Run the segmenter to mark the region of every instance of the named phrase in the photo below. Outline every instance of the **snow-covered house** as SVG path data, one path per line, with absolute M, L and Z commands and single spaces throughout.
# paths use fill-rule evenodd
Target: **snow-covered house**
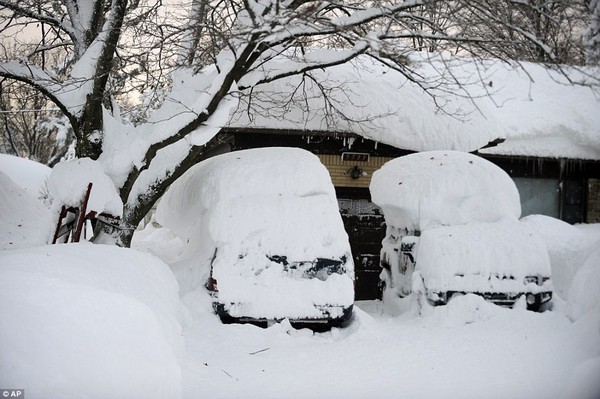
M 393 72 L 360 59 L 360 63 L 339 66 L 316 74 L 320 84 L 297 77 L 255 89 L 249 103 L 241 103 L 229 126 L 221 131 L 218 152 L 270 146 L 290 146 L 304 148 L 318 155 L 331 174 L 355 259 L 357 299 L 375 298 L 379 276 L 379 253 L 385 229 L 382 213 L 370 200 L 369 186 L 371 174 L 390 159 L 416 152 L 430 150 L 456 150 L 475 153 L 501 167 L 513 178 L 520 192 L 523 214 L 543 214 L 559 218 L 571 223 L 600 221 L 600 95 L 584 85 L 573 85 L 570 81 L 583 82 L 587 77 L 583 71 L 571 71 L 568 75 L 552 72 L 534 64 L 525 64 L 520 68 L 501 63 L 478 65 L 455 60 L 449 71 L 461 80 L 461 84 L 432 87 L 435 98 L 424 93 L 422 88 Z M 436 61 L 422 62 L 422 74 L 431 76 L 429 82 L 439 82 L 448 72 L 436 69 Z M 326 91 L 329 100 L 325 102 L 321 93 Z M 252 113 L 245 112 L 249 107 L 259 111 Z

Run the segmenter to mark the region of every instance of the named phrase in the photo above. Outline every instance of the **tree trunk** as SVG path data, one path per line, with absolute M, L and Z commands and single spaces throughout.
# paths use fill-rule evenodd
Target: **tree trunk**
M 92 241 L 97 244 L 107 244 L 130 248 L 132 240 L 137 224 L 130 224 L 127 220 L 122 219 L 112 224 L 110 221 L 98 220 L 94 229 L 94 237 Z

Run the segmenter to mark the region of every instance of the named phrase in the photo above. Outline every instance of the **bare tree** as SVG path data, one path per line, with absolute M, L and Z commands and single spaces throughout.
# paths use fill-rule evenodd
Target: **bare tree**
M 421 42 L 432 48 L 451 45 L 459 46 L 463 54 L 509 58 L 517 48 L 534 48 L 551 61 L 556 59 L 556 50 L 521 20 L 508 20 L 506 15 L 498 14 L 493 2 L 482 0 L 461 0 L 442 2 L 438 0 L 372 1 L 252 0 L 193 0 L 187 7 L 186 19 L 172 9 L 151 0 L 52 0 L 0 0 L 0 29 L 14 28 L 20 24 L 43 23 L 46 27 L 44 43 L 36 51 L 60 47 L 68 52 L 66 68 L 57 73 L 49 70 L 31 58 L 7 59 L 0 61 L 0 76 L 26 83 L 50 99 L 67 117 L 77 139 L 76 156 L 97 159 L 118 188 L 124 204 L 123 217 L 115 230 L 104 229 L 120 245 L 129 245 L 134 228 L 169 185 L 196 162 L 215 141 L 218 133 L 238 99 L 259 85 L 298 75 L 310 77 L 311 72 L 342 64 L 362 55 L 369 56 L 426 88 L 428 84 L 407 59 L 411 50 L 407 44 Z M 133 126 L 123 123 L 114 86 L 120 87 L 120 91 L 148 85 L 153 89 L 169 86 L 172 91 L 144 123 Z M 489 29 L 458 29 L 467 18 L 487 25 Z M 515 34 L 498 36 L 498 31 Z M 434 9 L 443 11 L 443 15 L 432 13 Z M 540 12 L 540 8 L 532 7 L 531 12 Z
M 0 81 L 0 151 L 6 153 L 23 157 L 52 166 L 58 162 L 67 152 L 70 142 L 70 128 L 60 113 L 56 110 L 55 106 L 37 91 L 20 82 L 14 82 Z
M 597 65 L 600 64 L 600 0 L 591 0 L 589 7 L 591 21 L 589 27 L 586 31 L 585 38 L 585 42 L 587 50 L 587 59 L 589 63 Z

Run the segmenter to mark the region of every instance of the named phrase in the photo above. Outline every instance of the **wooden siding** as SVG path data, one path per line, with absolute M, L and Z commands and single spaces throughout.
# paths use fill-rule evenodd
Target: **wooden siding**
M 371 180 L 372 174 L 393 157 L 384 157 L 370 156 L 368 162 L 347 161 L 343 161 L 340 154 L 333 155 L 327 154 L 319 154 L 318 156 L 329 172 L 333 183 L 335 187 L 368 188 Z M 357 179 L 351 178 L 351 171 L 355 166 L 363 171 L 363 175 Z

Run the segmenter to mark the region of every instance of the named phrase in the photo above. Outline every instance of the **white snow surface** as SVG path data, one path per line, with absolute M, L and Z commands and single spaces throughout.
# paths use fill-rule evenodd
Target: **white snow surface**
M 328 173 L 317 157 L 306 151 L 293 148 L 267 148 L 233 152 L 208 159 L 193 167 L 172 185 L 159 204 L 156 215 L 157 221 L 177 235 L 186 245 L 176 273 L 184 293 L 198 288 L 204 292 L 203 285 L 212 266 L 213 276 L 218 282 L 219 302 L 236 304 L 229 311 L 234 316 L 278 318 L 285 317 L 314 317 L 320 314 L 315 305 L 350 306 L 354 296 L 352 279 L 353 267 L 347 235 L 344 230 L 333 187 Z M 283 270 L 282 264 L 270 259 L 275 256 L 286 256 L 288 263 L 314 261 L 318 258 L 344 260 L 348 274 L 341 275 L 334 274 L 323 280 L 301 278 Z
M 435 292 L 457 291 L 462 292 L 499 292 L 508 293 L 552 291 L 552 285 L 550 280 L 539 286 L 535 283 L 524 284 L 525 276 L 537 276 L 550 277 L 551 273 L 550 261 L 545 243 L 532 228 L 517 220 L 505 219 L 494 223 L 472 223 L 455 226 L 442 226 L 424 231 L 419 238 L 416 269 L 422 276 L 428 290 Z
M 600 224 L 580 225 L 571 225 L 558 219 L 543 215 L 530 215 L 523 218 L 522 222 L 528 224 L 541 236 L 546 243 L 551 262 L 552 272 L 552 279 L 555 293 L 564 299 L 570 299 L 570 287 L 572 286 L 574 277 L 587 260 L 600 245 Z
M 597 288 L 600 287 L 600 246 L 597 246 L 594 251 L 587 258 L 574 277 L 569 290 L 568 314 L 571 319 L 576 320 L 580 318 L 585 314 L 591 311 L 600 314 L 600 290 Z
M 582 83 L 590 79 L 585 75 L 600 76 L 598 68 L 584 68 L 580 71 L 564 66 L 565 75 L 533 63 L 509 64 L 501 61 L 477 63 L 470 59 L 436 55 L 425 59 L 423 55 L 411 55 L 411 62 L 436 97 L 435 101 L 418 86 L 399 74 L 362 57 L 350 63 L 314 72 L 313 76 L 319 84 L 332 89 L 328 94 L 335 107 L 349 118 L 326 114 L 327 107 L 315 82 L 308 80 L 303 83 L 300 90 L 296 90 L 302 82 L 298 76 L 257 87 L 252 92 L 252 102 L 260 112 L 249 115 L 247 111 L 247 100 L 243 99 L 237 113 L 231 118 L 230 126 L 238 128 L 261 128 L 343 132 L 355 134 L 400 148 L 418 151 L 445 150 L 476 151 L 497 138 L 505 138 L 506 142 L 480 152 L 494 154 L 600 160 L 600 96 L 587 86 L 568 82 Z M 297 99 L 295 105 L 287 102 L 290 97 Z M 301 98 L 305 91 L 309 99 Z
M 453 151 L 427 151 L 397 158 L 388 162 L 373 174 L 370 187 L 372 201 L 383 209 L 387 225 L 412 230 L 423 230 L 440 225 L 453 225 L 474 222 L 493 222 L 506 218 L 519 219 L 521 211 L 519 194 L 513 181 L 505 172 L 490 162 L 472 154 Z
M 59 210 L 62 205 L 77 207 L 81 206 L 86 194 L 89 182 L 93 184 L 87 206 L 87 212 L 95 211 L 99 214 L 105 212 L 114 216 L 122 216 L 123 210 L 123 204 L 120 198 L 118 191 L 110 177 L 106 175 L 100 163 L 89 158 L 81 158 L 69 161 L 65 161 L 58 164 L 53 168 L 48 181 L 49 194 L 53 201 L 53 207 L 58 207 Z
M 210 298 L 201 290 L 185 294 L 180 302 L 176 297 L 176 283 L 167 268 L 155 258 L 115 247 L 80 243 L 4 251 L 0 251 L 0 386 L 25 388 L 26 396 L 30 398 L 194 398 L 209 396 L 213 398 L 362 398 L 427 399 L 431 398 L 596 399 L 600 390 L 597 379 L 600 355 L 600 311 L 591 308 L 574 322 L 567 316 L 568 303 L 555 296 L 553 310 L 541 313 L 499 308 L 473 295 L 456 298 L 445 307 L 425 308 L 420 315 L 409 302 L 398 318 L 387 313 L 379 301 L 357 302 L 350 327 L 319 333 L 294 329 L 285 321 L 266 329 L 245 325 L 223 325 L 212 311 Z M 145 245 L 170 256 L 181 243 L 156 230 L 146 235 Z M 600 232 L 600 225 L 580 225 L 555 232 L 563 240 L 565 251 L 581 238 L 575 231 L 595 236 Z M 186 351 L 178 364 L 182 333 Z M 184 311 L 180 327 L 177 321 L 182 302 Z M 596 286 L 589 286 L 589 296 L 598 291 Z
M 0 171 L 5 173 L 9 177 L 17 184 L 36 198 L 39 198 L 45 187 L 46 181 L 50 175 L 51 169 L 46 165 L 30 160 L 24 158 L 6 154 L 0 154 Z
M 27 190 L 20 186 L 0 170 L 0 250 L 22 248 L 47 244 L 50 238 L 53 218 L 47 207 L 34 197 L 35 189 Z M 20 182 L 30 182 L 25 179 Z
M 0 358 L 0 387 L 23 387 L 28 398 L 75 397 L 100 398 L 114 397 L 175 398 L 181 395 L 181 369 L 179 361 L 183 359 L 183 345 L 177 283 L 166 265 L 151 255 L 115 247 L 80 243 L 66 244 L 0 252 Z

